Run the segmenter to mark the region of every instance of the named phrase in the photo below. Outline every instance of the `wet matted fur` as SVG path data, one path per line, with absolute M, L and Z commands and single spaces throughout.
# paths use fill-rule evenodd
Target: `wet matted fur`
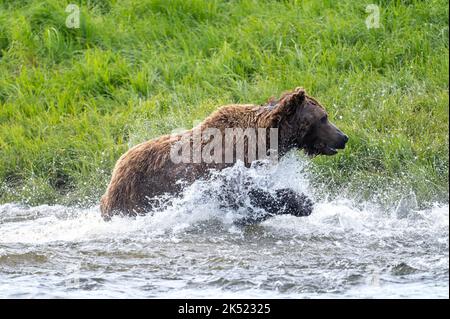
M 101 199 L 100 209 L 103 217 L 107 219 L 115 214 L 130 215 L 144 214 L 152 209 L 153 198 L 165 194 L 179 194 L 185 186 L 201 178 L 205 178 L 211 169 L 221 170 L 235 163 L 214 163 L 174 163 L 170 157 L 171 147 L 183 138 L 183 134 L 177 135 L 165 135 L 145 142 L 135 146 L 122 155 L 116 164 L 108 187 Z M 336 153 L 336 149 L 344 148 L 348 138 L 328 120 L 327 114 L 323 106 L 315 99 L 307 95 L 303 88 L 297 88 L 289 92 L 285 93 L 277 100 L 272 99 L 265 105 L 237 104 L 223 106 L 214 112 L 195 128 L 201 131 L 210 128 L 219 129 L 223 136 L 226 128 L 278 128 L 278 155 L 282 156 L 293 148 L 304 149 L 306 153 L 313 156 L 321 154 L 332 155 Z M 245 158 L 245 166 L 251 166 L 250 162 Z

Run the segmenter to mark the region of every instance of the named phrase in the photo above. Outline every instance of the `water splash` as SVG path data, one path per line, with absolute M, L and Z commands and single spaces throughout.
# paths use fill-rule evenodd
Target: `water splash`
M 197 182 L 187 188 L 181 198 L 171 198 L 164 210 L 136 218 L 114 217 L 109 223 L 102 220 L 97 206 L 86 209 L 45 205 L 32 207 L 10 204 L 0 205 L 0 297 L 186 297 L 208 297 L 208 291 L 224 297 L 248 296 L 301 297 L 448 297 L 448 249 L 449 221 L 448 204 L 435 204 L 420 210 L 412 195 L 408 195 L 388 209 L 369 202 L 357 203 L 347 197 L 330 201 L 316 196 L 309 183 L 308 162 L 290 154 L 276 166 L 260 166 L 248 169 L 239 164 L 218 174 L 210 180 Z M 246 212 L 246 206 L 237 210 L 221 208 L 216 196 L 225 178 L 244 180 L 250 178 L 260 187 L 270 190 L 288 187 L 312 197 L 316 203 L 313 213 L 308 217 L 278 216 L 252 227 L 237 228 L 232 221 Z M 76 289 L 67 286 L 66 282 L 75 278 L 79 285 Z

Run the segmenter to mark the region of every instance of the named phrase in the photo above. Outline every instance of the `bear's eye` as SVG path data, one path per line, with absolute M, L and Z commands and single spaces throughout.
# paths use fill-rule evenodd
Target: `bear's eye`
M 327 115 L 324 116 L 320 119 L 321 123 L 325 124 L 327 121 Z

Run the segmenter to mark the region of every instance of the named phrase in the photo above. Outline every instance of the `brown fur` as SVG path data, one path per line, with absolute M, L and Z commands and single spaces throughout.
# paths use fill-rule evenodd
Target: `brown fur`
M 171 161 L 170 152 L 172 145 L 183 137 L 179 135 L 166 135 L 140 144 L 132 148 L 120 157 L 113 171 L 111 181 L 105 193 L 102 197 L 100 206 L 102 215 L 106 219 L 115 214 L 134 215 L 144 213 L 152 206 L 152 199 L 156 196 L 166 193 L 178 193 L 183 189 L 183 184 L 177 182 L 183 181 L 184 185 L 192 184 L 195 180 L 207 175 L 210 168 L 219 170 L 234 164 L 219 163 L 182 163 L 176 164 Z M 303 88 L 298 88 L 290 92 L 285 93 L 279 100 L 271 100 L 265 105 L 258 106 L 253 104 L 223 106 L 206 118 L 196 129 L 216 128 L 220 130 L 223 136 L 226 128 L 278 128 L 279 155 L 283 155 L 292 148 L 304 148 L 310 155 L 323 154 L 332 155 L 332 148 L 344 148 L 347 137 L 330 123 L 324 120 L 326 113 L 323 107 L 314 98 L 307 96 Z M 247 166 L 251 163 L 246 162 Z

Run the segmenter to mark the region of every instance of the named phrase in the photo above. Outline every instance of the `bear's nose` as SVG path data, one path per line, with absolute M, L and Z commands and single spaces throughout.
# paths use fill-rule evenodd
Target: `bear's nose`
M 349 140 L 348 136 L 342 133 L 341 133 L 339 137 L 339 139 L 336 146 L 334 147 L 340 149 L 344 149 L 347 142 Z
M 349 139 L 347 135 L 344 134 L 343 139 L 344 143 L 347 143 Z

